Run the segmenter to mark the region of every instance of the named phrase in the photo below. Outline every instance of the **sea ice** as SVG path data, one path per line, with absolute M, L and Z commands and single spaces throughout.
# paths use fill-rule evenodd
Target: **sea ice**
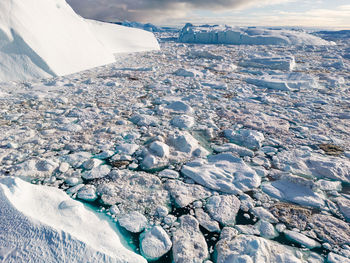
M 161 257 L 169 251 L 170 251 L 171 247 L 172 247 L 172 243 L 168 235 L 161 226 L 155 226 L 148 230 L 145 230 L 140 236 L 140 247 L 141 253 L 146 259 L 151 260 L 155 260 Z
M 210 232 L 220 232 L 220 227 L 218 222 L 210 218 L 210 216 L 201 208 L 196 208 L 195 211 L 195 216 L 201 226 Z
M 264 220 L 260 220 L 255 226 L 259 231 L 260 233 L 258 234 L 262 237 L 269 239 L 273 239 L 277 237 L 279 235 L 274 226 L 269 222 Z
M 317 247 L 321 247 L 321 244 L 314 240 L 308 237 L 301 233 L 295 231 L 285 230 L 284 233 L 285 234 L 287 238 L 304 246 L 310 249 L 316 248 Z
M 344 158 L 328 156 L 326 157 L 319 154 L 315 153 L 310 150 L 302 149 L 293 149 L 295 150 L 284 151 L 277 154 L 273 159 L 274 164 L 277 168 L 282 170 L 291 172 L 295 174 L 314 176 L 318 178 L 326 178 L 339 181 L 346 182 L 350 182 L 350 161 Z
M 191 262 L 197 263 L 202 262 L 209 257 L 208 248 L 203 235 L 200 231 L 198 221 L 192 216 L 188 215 L 180 216 L 180 226 L 173 234 L 173 240 L 172 238 L 173 246 L 173 257 L 174 263 Z
M 305 262 L 303 258 L 307 259 L 311 255 L 307 252 L 302 252 L 300 250 L 287 246 L 282 245 L 276 242 L 267 240 L 267 239 L 250 235 L 238 235 L 237 237 L 230 239 L 222 239 L 216 244 L 217 263 L 234 262 L 247 262 L 251 263 L 255 262 L 264 263 L 276 262 L 281 263 L 300 263 Z M 316 257 L 313 262 L 320 263 L 324 261 L 320 257 Z
M 86 171 L 82 174 L 82 178 L 83 178 L 86 180 L 90 180 L 102 178 L 107 176 L 111 170 L 111 167 L 108 165 L 100 165 L 88 171 Z
M 240 206 L 240 202 L 238 198 L 236 196 L 232 195 L 221 195 L 219 196 L 213 196 L 209 198 L 208 199 L 206 205 L 206 209 L 212 218 L 224 225 L 227 226 L 232 226 L 235 224 L 236 220 L 236 216 L 239 210 Z
M 273 197 L 278 199 L 295 203 L 306 206 L 310 206 L 320 208 L 324 207 L 325 203 L 324 201 L 325 197 L 322 193 L 320 193 L 313 191 L 313 182 L 298 176 L 288 175 L 284 175 L 278 180 L 266 183 L 262 185 L 263 191 Z
M 138 233 L 143 231 L 146 227 L 148 223 L 147 218 L 143 215 L 140 213 L 136 211 L 134 211 L 123 215 L 118 218 L 118 221 L 120 225 L 121 226 L 127 230 L 133 233 Z
M 185 115 L 180 115 L 182 116 L 177 116 L 172 119 L 170 124 L 181 129 L 189 129 L 193 127 L 195 123 L 195 119 L 191 116 Z
M 274 70 L 280 70 L 291 71 L 294 69 L 295 65 L 295 61 L 294 57 L 251 57 L 240 61 L 239 66 L 248 67 L 258 68 L 262 68 L 266 69 L 266 68 Z
M 261 181 L 260 177 L 256 173 L 253 169 L 246 164 L 243 160 L 229 153 L 223 153 L 217 155 L 209 156 L 207 160 L 203 159 L 198 159 L 183 166 L 181 173 L 202 185 L 214 190 L 219 190 L 225 193 L 235 194 L 248 191 L 259 186 Z
M 225 130 L 224 133 L 227 138 L 232 142 L 239 145 L 243 146 L 252 150 L 256 150 L 260 148 L 262 145 L 262 143 L 265 139 L 264 135 L 260 132 L 252 130 L 243 129 L 241 130 L 236 131 L 230 130 Z
M 209 190 L 200 185 L 194 184 L 188 184 L 178 180 L 167 180 L 164 184 L 164 188 L 167 189 L 177 205 L 180 207 L 184 207 L 192 203 L 192 202 L 210 197 L 213 194 Z
M 343 221 L 332 216 L 319 214 L 312 215 L 312 220 L 313 228 L 316 233 L 320 239 L 331 244 L 341 245 L 350 244 L 350 228 L 349 224 Z
M 339 209 L 340 211 L 348 222 L 350 222 L 350 199 L 344 198 L 345 197 L 340 197 L 336 199 L 337 205 L 338 203 Z

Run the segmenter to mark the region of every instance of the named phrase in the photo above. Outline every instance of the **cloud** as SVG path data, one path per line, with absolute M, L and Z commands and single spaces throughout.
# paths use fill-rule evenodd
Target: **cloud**
M 76 12 L 85 17 L 95 19 L 107 21 L 119 21 L 123 20 L 147 22 L 162 22 L 169 19 L 185 17 L 193 10 L 207 10 L 214 11 L 234 9 L 240 9 L 250 7 L 255 7 L 265 5 L 276 4 L 285 2 L 289 2 L 292 0 L 213 0 L 133 0 L 66 0 Z
M 313 9 L 303 12 L 280 12 L 279 17 L 283 17 L 284 24 L 293 25 L 299 25 L 312 27 L 339 28 L 344 28 L 349 29 L 350 23 L 350 5 L 343 5 L 337 7 L 333 9 L 325 9 L 317 8 Z M 307 17 L 307 19 L 304 18 Z

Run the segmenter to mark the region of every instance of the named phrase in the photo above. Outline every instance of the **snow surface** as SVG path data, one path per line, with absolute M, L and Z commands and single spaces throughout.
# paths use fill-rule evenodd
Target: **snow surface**
M 0 2 L 0 81 L 15 80 L 65 75 L 115 62 L 114 53 L 123 52 L 143 51 L 159 48 L 157 41 L 151 33 L 136 29 L 86 20 L 76 14 L 65 0 L 33 0 L 29 1 L 11 0 L 5 0 Z
M 130 251 L 123 246 L 117 233 L 108 223 L 89 210 L 81 203 L 72 199 L 61 190 L 45 186 L 36 186 L 13 177 L 0 178 L 0 202 L 1 206 L 0 215 L 0 258 L 5 262 L 117 262 L 146 262 L 142 257 Z
M 320 38 L 307 33 L 289 30 L 276 30 L 252 27 L 246 28 L 231 27 L 222 25 L 208 26 L 210 25 L 197 26 L 187 23 L 180 32 L 178 40 L 185 43 L 214 44 L 250 45 L 331 45 L 335 43 L 329 42 Z

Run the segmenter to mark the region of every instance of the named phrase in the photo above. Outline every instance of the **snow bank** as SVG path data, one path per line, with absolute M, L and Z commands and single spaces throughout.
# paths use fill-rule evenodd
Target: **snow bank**
M 222 44 L 245 45 L 331 45 L 332 43 L 315 36 L 302 32 L 287 30 L 277 30 L 258 28 L 240 28 L 225 26 L 194 26 L 188 23 L 181 31 L 179 35 L 179 42 L 190 43 L 213 44 Z
M 123 247 L 117 234 L 108 223 L 102 220 L 95 214 L 87 209 L 80 203 L 73 200 L 61 190 L 49 187 L 32 185 L 17 178 L 0 178 L 0 258 L 7 262 L 120 262 L 146 262 L 142 257 Z
M 92 20 L 85 20 L 90 26 L 94 36 L 100 41 L 102 42 L 104 46 L 111 50 L 112 53 L 135 52 L 148 51 L 155 50 L 159 49 L 159 45 L 156 39 L 153 34 L 137 28 L 132 28 L 108 23 L 104 23 Z
M 0 4 L 0 81 L 15 80 L 24 80 L 32 78 L 64 75 L 115 62 L 113 53 L 149 50 L 160 48 L 152 33 L 144 31 L 110 24 L 93 22 L 78 16 L 64 0 L 30 0 L 26 1 L 14 0 L 2 0 Z M 143 44 L 136 43 L 141 39 Z

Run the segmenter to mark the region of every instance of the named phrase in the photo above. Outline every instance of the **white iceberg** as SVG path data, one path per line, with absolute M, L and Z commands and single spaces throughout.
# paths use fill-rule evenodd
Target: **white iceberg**
M 303 32 L 288 30 L 276 30 L 261 28 L 243 28 L 224 26 L 220 25 L 212 26 L 204 25 L 206 26 L 195 26 L 189 23 L 181 30 L 178 38 L 179 42 L 190 43 L 213 44 L 251 45 L 332 45 L 333 43 L 307 33 Z
M 61 190 L 44 186 L 33 185 L 18 178 L 6 177 L 0 179 L 0 258 L 5 262 L 111 262 L 119 263 L 128 262 L 147 262 L 142 257 L 127 249 L 123 246 L 119 237 L 111 225 L 104 221 L 78 201 L 73 200 Z
M 14 0 L 2 0 L 0 4 L 0 81 L 17 80 L 22 80 L 70 74 L 103 65 L 115 62 L 114 53 L 123 52 L 142 51 L 159 49 L 159 45 L 153 34 L 139 29 L 127 28 L 122 26 L 94 21 L 85 19 L 77 15 L 65 0 L 30 0 L 26 1 Z

